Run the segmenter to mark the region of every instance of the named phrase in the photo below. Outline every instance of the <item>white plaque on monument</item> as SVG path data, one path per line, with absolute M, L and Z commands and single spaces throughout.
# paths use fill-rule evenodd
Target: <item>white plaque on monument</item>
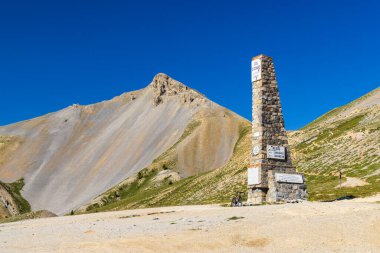
M 303 183 L 303 179 L 302 175 L 296 174 L 291 174 L 279 173 L 275 173 L 275 178 L 277 182 L 292 183 L 304 184 Z
M 258 155 L 260 150 L 258 146 L 255 146 L 253 149 L 253 153 L 254 155 Z
M 285 160 L 286 157 L 285 152 L 285 147 L 281 146 L 277 146 L 269 145 L 267 147 L 267 158 L 282 160 Z
M 251 185 L 260 184 L 261 181 L 259 176 L 260 172 L 259 174 L 259 168 L 248 168 L 248 185 Z
M 261 79 L 261 59 L 256 59 L 251 62 L 251 76 L 252 82 L 257 81 Z

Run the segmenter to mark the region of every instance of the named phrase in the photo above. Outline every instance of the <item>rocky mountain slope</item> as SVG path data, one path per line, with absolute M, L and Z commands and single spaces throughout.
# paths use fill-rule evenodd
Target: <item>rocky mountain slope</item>
M 224 203 L 229 202 L 231 198 L 236 191 L 246 191 L 247 173 L 247 168 L 250 164 L 251 136 L 251 123 L 244 119 L 239 121 L 239 137 L 233 148 L 233 152 L 232 156 L 226 164 L 214 170 L 198 173 L 192 176 L 182 179 L 176 177 L 172 174 L 178 164 L 175 154 L 176 145 L 174 146 L 158 158 L 149 166 L 134 176 L 130 177 L 101 195 L 78 210 L 80 212 L 92 212 L 114 210 L 121 210 L 133 208 L 179 205 L 188 205 L 212 203 Z M 198 131 L 191 125 L 185 131 L 185 135 L 196 136 Z
M 379 164 L 380 140 L 380 88 L 377 89 L 345 106 L 336 109 L 324 115 L 308 125 L 302 130 L 288 133 L 289 140 L 292 146 L 292 158 L 299 171 L 305 173 L 309 192 L 311 200 L 331 200 L 341 197 L 354 196 L 365 196 L 380 192 L 380 168 Z M 80 212 L 88 211 L 88 212 L 159 206 L 216 203 L 228 203 L 236 190 L 246 192 L 247 168 L 250 162 L 251 138 L 251 125 L 249 121 L 243 119 L 239 125 L 239 137 L 230 160 L 223 166 L 217 169 L 180 180 L 172 176 L 170 168 L 176 165 L 174 157 L 170 155 L 170 150 L 162 155 L 143 171 L 137 175 L 129 178 L 98 197 L 88 204 L 79 209 Z M 339 184 L 338 173 L 340 168 L 343 172 L 343 185 L 348 187 L 336 188 Z M 185 132 L 191 136 L 194 130 L 191 126 Z M 157 177 L 164 177 L 164 181 L 157 184 Z
M 26 182 L 22 194 L 30 203 L 32 210 L 46 209 L 63 215 L 73 210 L 81 212 L 91 212 L 156 206 L 219 203 L 228 202 L 236 191 L 246 191 L 247 169 L 250 163 L 251 137 L 251 125 L 249 121 L 214 103 L 199 93 L 163 74 L 158 74 L 146 88 L 124 94 L 111 100 L 87 106 L 74 105 L 57 112 L 27 121 L 0 127 L 0 180 L 9 183 L 22 179 Z M 379 145 L 380 135 L 380 88 L 345 106 L 336 109 L 322 116 L 301 130 L 289 133 L 293 159 L 299 171 L 305 173 L 311 200 L 328 200 L 344 196 L 366 196 L 380 191 Z M 338 170 L 343 170 L 343 188 L 338 188 Z
M 179 178 L 191 176 L 221 167 L 229 161 L 235 144 L 239 137 L 239 125 L 244 119 L 209 100 L 201 94 L 174 80 L 164 74 L 158 74 L 146 88 L 133 92 L 126 93 L 111 100 L 87 106 L 74 105 L 54 113 L 30 120 L 6 126 L 0 128 L 0 136 L 8 141 L 1 145 L 0 166 L 0 181 L 11 182 L 24 178 L 23 196 L 28 200 L 33 210 L 45 209 L 58 214 L 64 214 L 83 205 L 115 185 L 152 164 L 155 159 L 166 155 L 177 162 L 171 173 Z M 195 129 L 190 135 L 184 130 Z

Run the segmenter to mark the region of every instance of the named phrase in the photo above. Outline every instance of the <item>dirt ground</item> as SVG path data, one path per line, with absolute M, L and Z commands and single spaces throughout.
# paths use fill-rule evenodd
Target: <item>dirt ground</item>
M 184 206 L 133 210 L 31 220 L 5 224 L 0 225 L 0 253 L 31 252 L 131 252 L 135 253 L 156 252 L 317 252 L 380 252 L 380 195 L 375 197 L 326 203 L 314 202 L 307 202 L 295 204 L 269 205 L 262 206 L 229 208 L 217 206 Z
M 367 185 L 369 184 L 365 181 L 361 179 L 352 177 L 347 177 L 345 182 L 342 183 L 341 186 L 339 185 L 334 188 L 338 188 L 343 187 L 349 188 L 353 188 L 354 187 Z

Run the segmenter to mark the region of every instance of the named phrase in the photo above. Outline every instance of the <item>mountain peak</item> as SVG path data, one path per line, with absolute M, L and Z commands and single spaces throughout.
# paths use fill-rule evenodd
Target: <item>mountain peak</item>
M 170 76 L 164 73 L 158 73 L 154 76 L 153 81 L 161 79 L 161 78 L 168 79 L 170 78 Z
M 184 90 L 189 89 L 187 86 L 180 82 L 172 78 L 168 75 L 164 73 L 159 73 L 155 75 L 150 85 L 148 85 L 154 89 L 158 89 L 160 92 L 161 93 L 165 93 L 169 88 L 169 90 L 176 89 L 181 89 L 179 90 L 186 89 Z
M 156 107 L 170 97 L 175 97 L 179 98 L 184 104 L 188 103 L 191 104 L 197 100 L 206 100 L 205 96 L 197 91 L 192 89 L 180 82 L 175 80 L 166 74 L 162 73 L 156 74 L 151 83 L 148 87 L 153 90 L 154 94 L 153 103 Z

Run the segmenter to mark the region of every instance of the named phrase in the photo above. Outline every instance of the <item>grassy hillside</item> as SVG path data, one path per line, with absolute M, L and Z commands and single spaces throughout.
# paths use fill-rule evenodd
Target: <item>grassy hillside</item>
M 0 201 L 0 218 L 1 218 L 27 213 L 31 211 L 31 207 L 27 200 L 21 195 L 21 191 L 24 185 L 24 179 L 22 178 L 12 183 L 5 183 L 0 180 L 0 196 L 3 201 L 8 200 L 10 205 L 11 211 L 3 206 L 5 205 Z M 10 159 L 16 150 L 22 142 L 20 138 L 15 136 L 9 135 L 5 136 L 0 134 L 0 165 Z
M 25 180 L 21 179 L 17 181 L 12 183 L 5 183 L 0 181 L 0 196 L 5 199 L 9 201 L 11 206 L 14 213 L 10 213 L 3 207 L 3 203 L 0 203 L 1 207 L 0 208 L 2 209 L 0 214 L 0 218 L 21 214 L 27 213 L 31 211 L 31 207 L 27 200 L 26 201 L 22 195 L 21 196 L 21 191 L 24 185 L 24 181 Z
M 380 191 L 380 90 L 379 88 L 366 95 L 344 106 L 337 108 L 317 119 L 299 131 L 290 133 L 290 138 L 293 149 L 293 158 L 298 169 L 306 174 L 308 181 L 308 188 L 311 200 L 327 200 L 349 195 L 356 196 L 366 196 Z M 354 178 L 369 183 L 366 185 L 355 187 L 335 188 L 339 183 L 339 170 L 343 171 L 344 181 L 348 178 Z

